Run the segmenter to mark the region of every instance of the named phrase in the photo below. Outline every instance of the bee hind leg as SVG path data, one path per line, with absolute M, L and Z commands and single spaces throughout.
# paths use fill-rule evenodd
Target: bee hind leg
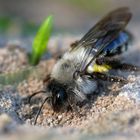
M 92 77 L 96 79 L 99 79 L 103 81 L 113 82 L 117 82 L 125 84 L 129 82 L 128 80 L 123 77 L 116 76 L 110 75 L 105 74 L 105 73 L 94 72 L 90 74 L 91 76 Z
M 119 59 L 110 57 L 105 57 L 101 58 L 98 58 L 96 61 L 97 64 L 100 65 L 104 65 L 105 64 L 110 66 L 112 70 L 113 69 L 119 70 L 130 71 L 134 71 L 139 72 L 140 71 L 140 67 L 139 66 L 135 66 L 131 64 L 123 63 L 121 63 L 121 61 Z

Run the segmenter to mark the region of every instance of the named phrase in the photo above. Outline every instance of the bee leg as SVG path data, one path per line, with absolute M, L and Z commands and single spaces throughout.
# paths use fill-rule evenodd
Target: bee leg
M 43 83 L 47 83 L 51 78 L 49 73 L 48 75 L 45 75 L 47 76 L 43 79 Z
M 77 100 L 75 97 L 76 95 L 75 94 L 77 93 L 71 92 L 69 93 L 74 93 L 72 94 L 70 94 L 68 101 L 68 106 L 69 104 L 68 108 L 69 106 L 69 110 L 74 111 L 76 114 L 77 115 L 81 114 L 79 112 L 79 108 Z
M 103 65 L 104 64 L 108 65 L 113 69 L 118 69 L 126 71 L 140 71 L 140 67 L 139 66 L 135 66 L 131 64 L 123 63 L 121 63 L 119 59 L 114 58 L 110 57 L 104 57 L 102 58 L 98 58 L 96 61 L 97 64 L 99 65 Z
M 69 102 L 68 111 L 70 110 L 76 112 L 77 114 L 78 110 L 78 109 L 76 105 L 72 104 Z
M 140 71 L 140 67 L 129 64 L 125 63 L 123 63 L 115 67 L 114 68 L 114 69 L 118 69 L 128 71 L 136 71 L 136 72 Z
M 31 103 L 31 99 L 38 94 L 43 93 L 41 92 L 45 93 L 47 91 L 38 91 L 32 94 L 33 95 L 28 96 L 28 103 L 30 104 Z
M 129 82 L 128 80 L 122 77 L 121 77 L 110 75 L 105 74 L 105 73 L 94 72 L 90 74 L 93 78 L 98 79 L 105 81 L 114 82 L 124 83 L 125 84 Z
M 50 97 L 46 97 L 44 101 L 42 103 L 35 117 L 34 124 L 35 126 L 37 121 L 37 120 L 43 107 L 46 102 Z
M 68 100 L 68 110 L 71 110 L 75 112 L 78 112 L 78 109 L 76 105 L 75 98 L 74 100 L 71 96 Z
M 70 46 L 73 50 L 78 44 L 79 42 L 77 39 L 76 41 L 71 43 Z

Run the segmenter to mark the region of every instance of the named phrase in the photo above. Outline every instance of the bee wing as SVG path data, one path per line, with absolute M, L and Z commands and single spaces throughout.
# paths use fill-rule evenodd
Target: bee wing
M 82 55 L 80 67 L 80 72 L 86 71 L 87 67 L 93 62 L 95 58 L 99 56 L 105 47 L 111 43 L 119 34 L 125 27 L 129 21 L 131 19 L 132 15 L 130 12 L 128 7 L 121 7 L 109 13 L 101 20 L 87 32 L 82 39 L 77 42 L 76 46 L 72 48 L 70 52 L 74 52 L 80 50 L 78 49 L 84 48 L 84 52 Z M 90 60 L 89 58 L 90 55 Z

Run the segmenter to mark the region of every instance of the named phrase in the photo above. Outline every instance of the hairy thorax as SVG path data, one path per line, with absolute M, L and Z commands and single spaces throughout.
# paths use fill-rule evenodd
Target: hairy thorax
M 76 70 L 76 66 L 74 62 L 71 61 L 73 60 L 67 59 L 63 59 L 63 58 L 59 60 L 55 65 L 52 71 L 51 76 L 51 77 L 55 79 L 61 83 L 63 83 L 67 84 L 73 82 L 73 75 Z

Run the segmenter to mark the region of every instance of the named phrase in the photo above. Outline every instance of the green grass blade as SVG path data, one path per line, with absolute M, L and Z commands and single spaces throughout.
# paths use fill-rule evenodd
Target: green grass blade
M 39 61 L 44 53 L 45 53 L 47 48 L 46 47 L 50 37 L 52 30 L 52 16 L 49 16 L 42 24 L 40 27 L 39 31 L 37 33 L 33 42 L 32 49 L 33 49 L 32 52 L 31 57 L 31 61 L 30 61 L 32 65 L 36 65 Z

